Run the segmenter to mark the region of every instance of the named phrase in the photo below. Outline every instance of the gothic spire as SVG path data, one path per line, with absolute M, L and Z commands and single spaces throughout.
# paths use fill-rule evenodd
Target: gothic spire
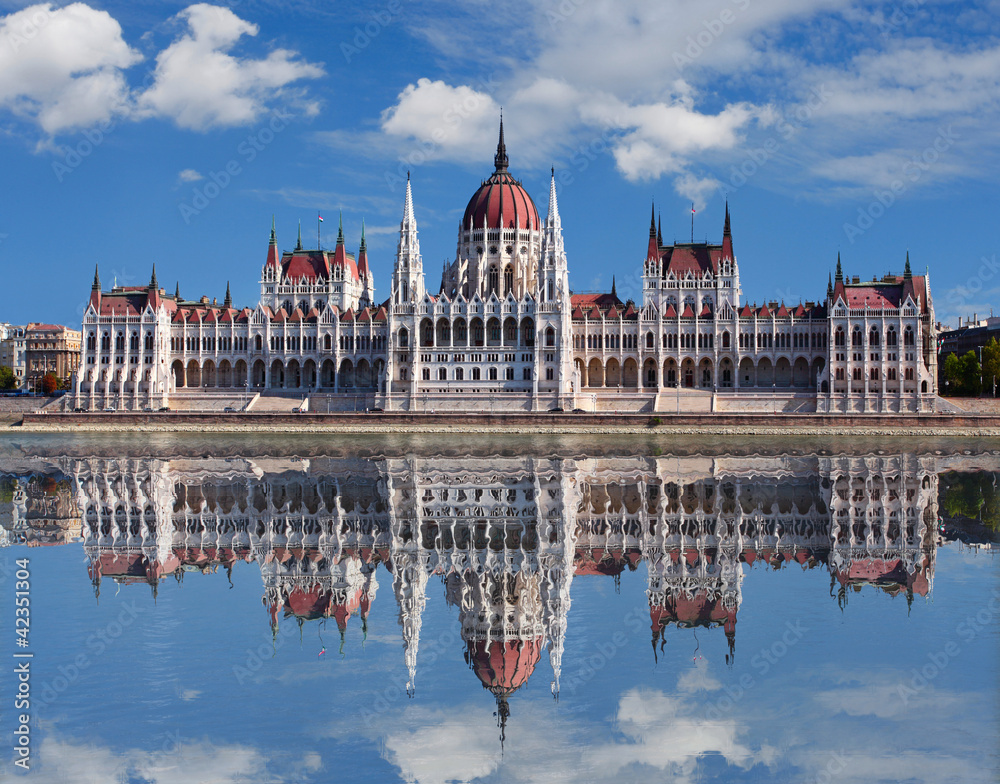
M 359 253 L 363 253 L 366 252 L 365 224 L 363 218 L 362 222 L 362 226 L 361 239 Z
M 405 197 L 403 223 L 405 227 L 416 224 L 415 223 L 410 182 L 410 173 L 407 171 L 407 181 Z
M 657 234 L 656 220 L 655 201 L 651 203 L 651 215 L 650 232 L 649 234 L 650 238 L 656 238 Z
M 617 298 L 615 278 L 613 274 L 612 285 L 611 294 L 616 300 Z
M 828 275 L 828 283 L 827 296 L 828 298 L 833 296 L 833 290 L 832 275 Z
M 497 173 L 502 173 L 507 171 L 509 161 L 507 156 L 504 138 L 502 111 L 501 109 L 500 119 L 499 138 L 495 160 L 495 168 Z
M 98 264 L 95 264 L 95 271 L 94 278 L 92 286 L 92 291 L 100 291 L 101 287 L 98 268 Z
M 343 233 L 342 210 L 340 213 L 337 242 L 337 246 L 344 245 L 345 242 Z
M 301 231 L 301 220 L 299 220 L 298 227 L 298 233 L 297 242 L 295 250 L 300 251 L 302 250 Z
M 152 266 L 152 272 L 151 277 L 148 288 L 151 290 L 156 290 L 159 288 L 158 285 L 155 268 L 155 262 Z
M 840 254 L 838 251 L 838 254 L 836 272 L 835 281 L 838 283 L 843 283 L 843 273 L 842 271 Z
M 561 227 L 561 222 L 558 207 L 555 181 L 554 174 L 554 166 L 551 170 L 549 199 L 546 223 L 547 226 Z
M 657 226 L 657 242 L 659 246 L 663 246 L 662 237 L 662 224 L 661 217 L 662 216 L 658 215 Z
M 724 236 L 731 236 L 730 214 L 728 207 L 728 200 L 727 198 L 725 205 Z
M 181 299 L 179 287 L 179 281 L 177 281 L 175 291 L 175 300 L 179 302 Z
M 271 227 L 269 244 L 276 246 L 276 242 L 275 219 L 272 213 L 272 225 Z
M 227 281 L 227 287 L 224 302 L 224 307 L 228 309 L 232 307 L 232 299 L 230 289 L 230 283 L 231 282 Z
M 905 266 L 904 273 L 904 279 L 912 279 L 912 273 L 910 264 L 909 253 L 907 249 Z

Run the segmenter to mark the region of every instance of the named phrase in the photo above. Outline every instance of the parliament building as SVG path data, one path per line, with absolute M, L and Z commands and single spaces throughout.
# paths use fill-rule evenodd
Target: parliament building
M 935 321 L 928 275 L 913 275 L 907 253 L 903 274 L 863 280 L 843 276 L 839 259 L 825 296 L 812 303 L 744 303 L 727 204 L 720 243 L 664 243 L 654 213 L 642 259 L 642 302 L 622 301 L 616 293 L 573 294 L 553 173 L 544 221 L 526 189 L 511 175 L 501 121 L 494 171 L 474 192 L 459 226 L 456 258 L 442 270 L 440 285 L 427 287 L 409 179 L 388 296 L 378 297 L 363 230 L 357 255 L 347 250 L 342 225 L 333 250 L 303 248 L 301 234 L 293 250 L 280 251 L 273 222 L 256 307 L 235 308 L 228 290 L 224 299 L 186 300 L 159 287 L 154 269 L 148 286 L 102 288 L 97 270 L 83 322 L 81 361 L 66 405 L 81 410 L 188 410 L 437 411 L 764 412 L 897 413 L 934 411 L 937 406 Z

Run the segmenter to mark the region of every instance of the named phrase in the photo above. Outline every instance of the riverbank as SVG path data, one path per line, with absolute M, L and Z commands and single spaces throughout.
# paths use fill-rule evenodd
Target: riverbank
M 527 434 L 621 434 L 790 435 L 941 436 L 1000 437 L 1000 416 L 993 414 L 857 415 L 802 414 L 690 414 L 672 415 L 565 413 L 507 414 L 441 414 L 400 412 L 374 413 L 204 413 L 182 412 L 144 413 L 93 413 L 25 413 L 20 423 L 7 425 L 23 432 L 146 432 L 150 433 L 191 432 L 369 433 L 408 434 L 454 433 Z

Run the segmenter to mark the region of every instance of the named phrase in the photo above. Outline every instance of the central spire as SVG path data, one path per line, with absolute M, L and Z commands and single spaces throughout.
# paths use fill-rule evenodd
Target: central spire
M 495 160 L 495 168 L 497 173 L 506 173 L 509 161 L 506 151 L 503 126 L 502 112 L 501 110 L 499 133 L 499 138 Z

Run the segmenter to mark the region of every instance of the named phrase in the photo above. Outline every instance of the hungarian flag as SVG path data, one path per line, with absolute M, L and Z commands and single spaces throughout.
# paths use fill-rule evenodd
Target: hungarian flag
M 692 202 L 691 213 L 693 214 L 697 213 L 696 212 L 694 204 Z
M 318 218 L 319 222 L 323 222 L 324 219 L 323 218 L 321 215 L 318 215 Z

